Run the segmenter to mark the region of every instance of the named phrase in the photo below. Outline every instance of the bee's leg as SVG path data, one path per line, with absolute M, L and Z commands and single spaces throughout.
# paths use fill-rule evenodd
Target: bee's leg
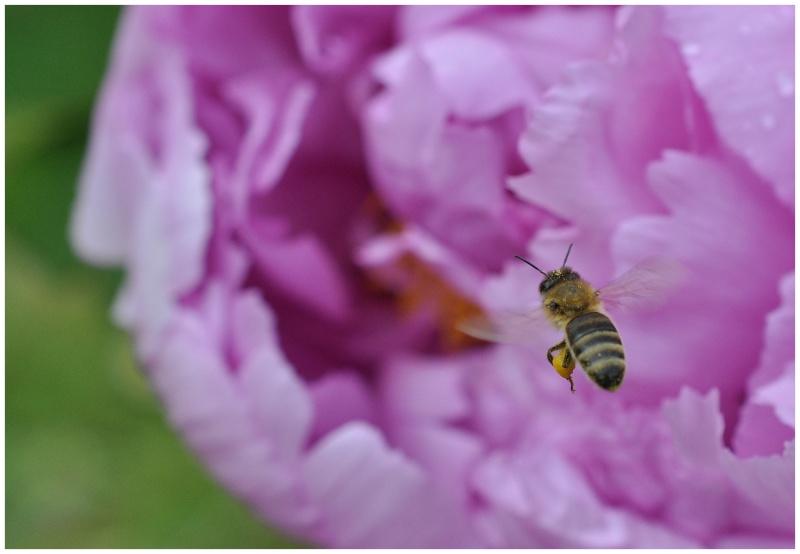
M 571 350 L 566 347 L 562 363 L 562 366 L 567 369 L 572 370 L 575 368 L 576 363 L 573 358 Z
M 560 376 L 566 379 L 570 382 L 571 393 L 575 393 L 574 384 L 571 376 L 576 364 L 571 351 L 564 340 L 547 350 L 547 356 L 548 360 Z M 553 352 L 558 352 L 554 358 Z
M 571 374 L 574 369 L 576 364 L 571 351 L 569 348 L 566 348 L 564 354 L 561 364 L 565 370 L 569 372 L 569 376 L 566 377 L 570 384 L 571 391 L 573 394 L 575 393 L 574 384 Z
M 555 345 L 547 350 L 547 356 L 548 362 L 552 365 L 554 365 L 554 359 L 552 353 L 555 351 L 560 351 L 566 349 L 566 340 L 562 340 L 561 342 Z

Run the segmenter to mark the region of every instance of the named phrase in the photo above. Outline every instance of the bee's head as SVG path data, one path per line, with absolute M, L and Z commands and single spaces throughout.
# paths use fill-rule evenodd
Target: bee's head
M 529 265 L 541 273 L 545 276 L 544 280 L 540 283 L 539 290 L 540 294 L 544 294 L 549 290 L 557 283 L 562 281 L 580 279 L 580 276 L 570 268 L 565 265 L 572 247 L 571 243 L 568 250 L 561 268 L 546 273 L 530 262 L 519 256 L 514 256 Z
M 539 289 L 540 295 L 545 293 L 558 283 L 564 281 L 580 279 L 580 276 L 569 267 L 563 267 L 547 273 L 540 284 Z

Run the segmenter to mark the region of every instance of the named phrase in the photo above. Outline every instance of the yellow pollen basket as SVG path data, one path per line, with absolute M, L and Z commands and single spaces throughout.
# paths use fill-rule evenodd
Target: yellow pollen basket
M 574 387 L 574 383 L 571 376 L 575 367 L 575 363 L 573 359 L 568 367 L 563 364 L 569 348 L 563 348 L 553 359 L 553 367 L 560 376 L 566 379 L 570 382 L 571 392 L 575 393 Z

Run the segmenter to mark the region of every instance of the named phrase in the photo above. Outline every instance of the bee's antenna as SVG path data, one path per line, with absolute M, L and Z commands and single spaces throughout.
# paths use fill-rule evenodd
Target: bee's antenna
M 565 266 L 573 244 L 571 243 L 569 246 L 568 250 L 565 257 L 564 262 L 562 265 L 562 268 L 565 267 Z
M 541 270 L 533 264 L 525 259 L 517 255 L 514 255 L 514 257 L 522 261 L 535 269 L 541 273 L 546 276 L 547 274 Z

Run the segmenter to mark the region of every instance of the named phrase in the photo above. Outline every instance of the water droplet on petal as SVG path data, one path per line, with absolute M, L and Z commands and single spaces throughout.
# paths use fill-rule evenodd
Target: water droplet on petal
M 695 43 L 684 43 L 681 47 L 681 51 L 685 56 L 689 57 L 697 55 L 701 51 L 701 47 Z
M 775 118 L 771 113 L 767 113 L 762 115 L 761 119 L 761 123 L 763 128 L 768 130 L 774 128 L 776 122 Z
M 776 83 L 780 94 L 785 97 L 789 97 L 794 95 L 794 77 L 792 74 L 785 72 L 779 72 L 776 77 Z

